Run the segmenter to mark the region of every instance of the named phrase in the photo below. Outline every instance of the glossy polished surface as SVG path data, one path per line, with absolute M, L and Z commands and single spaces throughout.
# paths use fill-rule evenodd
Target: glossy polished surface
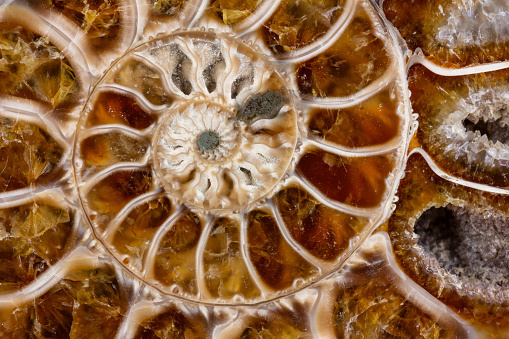
M 13 0 L 0 6 L 0 194 L 0 336 L 8 338 L 335 338 L 464 338 L 509 336 L 507 183 L 509 106 L 507 45 L 506 2 L 497 0 L 414 1 L 324 0 L 209 0 Z

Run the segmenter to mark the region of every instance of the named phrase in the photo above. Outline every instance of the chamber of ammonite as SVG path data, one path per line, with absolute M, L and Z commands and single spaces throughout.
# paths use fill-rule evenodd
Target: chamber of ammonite
M 0 5 L 0 177 L 0 333 L 1 337 L 116 338 L 235 338 L 382 337 L 467 338 L 479 333 L 496 336 L 505 329 L 505 188 L 506 101 L 504 24 L 494 25 L 507 5 L 497 0 L 480 2 L 426 1 L 415 5 L 415 21 L 409 21 L 412 2 L 353 0 L 209 0 L 43 0 L 16 0 Z M 462 45 L 469 33 L 455 33 L 456 18 L 466 14 L 465 27 L 478 24 L 475 12 L 487 20 L 467 47 Z M 441 217 L 460 227 L 439 233 Z M 481 250 L 489 238 L 494 239 L 490 253 Z M 459 69 L 449 75 L 436 65 Z M 494 70 L 478 64 L 499 61 Z M 467 288 L 453 289 L 458 282 Z M 421 33 L 412 39 L 411 30 Z

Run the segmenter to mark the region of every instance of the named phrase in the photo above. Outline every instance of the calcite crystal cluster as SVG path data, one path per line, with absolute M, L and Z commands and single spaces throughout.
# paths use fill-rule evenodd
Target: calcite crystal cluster
M 0 338 L 442 338 L 509 337 L 509 233 L 508 208 L 509 114 L 509 45 L 506 1 L 491 0 L 388 0 L 378 3 L 368 0 L 11 0 L 0 5 Z

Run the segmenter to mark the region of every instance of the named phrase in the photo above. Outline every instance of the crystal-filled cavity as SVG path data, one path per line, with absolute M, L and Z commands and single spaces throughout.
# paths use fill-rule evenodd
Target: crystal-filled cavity
M 506 143 L 506 127 L 509 122 L 508 70 L 504 70 L 461 76 L 444 76 L 436 75 L 422 65 L 416 65 L 409 70 L 409 87 L 412 92 L 411 100 L 414 111 L 419 114 L 419 129 L 417 133 L 417 139 L 422 148 L 428 153 L 441 169 L 450 174 L 467 180 L 489 185 L 501 187 L 509 187 L 509 147 Z
M 205 338 L 208 330 L 206 320 L 203 315 L 197 312 L 185 315 L 182 311 L 175 307 L 172 307 L 160 313 L 145 320 L 140 324 L 134 337 L 136 339 L 145 339 L 166 338 L 170 339 L 183 338 L 187 339 L 196 338 Z
M 0 165 L 3 169 L 0 173 L 0 192 L 4 192 L 24 188 L 30 186 L 38 186 L 47 183 L 59 175 L 58 170 L 58 165 L 64 153 L 62 146 L 57 143 L 46 131 L 37 125 L 15 119 L 2 117 L 0 115 Z
M 34 202 L 0 210 L 0 293 L 11 292 L 19 289 L 35 279 L 51 265 L 55 264 L 67 251 L 72 241 L 73 216 L 71 211 L 53 206 L 43 201 L 34 201 Z
M 94 172 L 98 170 L 103 169 L 117 162 L 133 162 L 138 160 L 147 152 L 149 145 L 145 140 L 140 140 L 119 132 L 111 132 L 113 133 L 96 134 L 86 139 L 81 143 L 80 150 L 81 155 L 85 163 L 88 168 L 88 172 Z
M 445 67 L 455 68 L 493 62 L 509 60 L 509 23 L 507 19 L 509 12 L 509 4 L 504 0 L 487 0 L 483 1 L 467 0 L 448 1 L 434 0 L 388 0 L 383 2 L 383 9 L 386 16 L 399 31 L 411 50 L 421 49 L 427 59 L 435 63 Z
M 223 22 L 228 25 L 233 25 L 239 23 L 245 19 L 253 13 L 253 12 L 263 0 L 212 0 L 210 6 L 208 10 L 210 14 L 216 17 Z
M 119 328 L 127 307 L 124 290 L 112 267 L 107 266 L 87 269 L 67 274 L 56 284 L 43 294 L 34 298 L 29 302 L 19 306 L 14 312 L 1 312 L 0 317 L 0 336 L 8 338 L 36 337 L 81 338 L 112 338 Z
M 149 0 L 152 4 L 151 10 L 153 14 L 163 16 L 171 16 L 176 15 L 179 11 L 182 5 L 184 4 L 185 0 Z
M 53 108 L 59 107 L 66 103 L 79 88 L 75 73 L 69 62 L 62 53 L 48 39 L 34 33 L 20 26 L 11 27 L 0 23 L 0 76 L 2 80 L 0 84 L 0 94 L 35 100 L 48 104 Z
M 155 105 L 162 105 L 167 104 L 172 101 L 165 92 L 162 77 L 154 68 L 147 65 L 141 61 L 134 59 L 127 59 L 126 61 L 121 63 L 117 72 L 113 75 L 112 75 L 114 83 L 127 87 L 141 94 L 151 103 Z
M 480 326 L 489 329 L 496 325 L 497 329 L 509 328 L 507 257 L 508 253 L 507 214 L 509 203 L 507 196 L 480 191 L 453 183 L 439 177 L 432 171 L 421 156 L 413 155 L 409 160 L 406 171 L 398 192 L 399 200 L 395 211 L 389 220 L 388 227 L 397 260 L 411 278 L 437 298 L 465 318 L 469 319 Z
M 283 0 L 277 10 L 272 16 L 262 27 L 262 31 L 266 45 L 277 55 L 289 53 L 304 47 L 316 41 L 332 29 L 332 26 L 343 12 L 346 0 L 307 0 L 301 1 Z
M 423 213 L 415 223 L 414 231 L 419 237 L 418 244 L 424 248 L 426 252 L 436 257 L 441 267 L 450 272 L 462 278 L 491 284 L 495 286 L 509 287 L 509 228 L 507 219 L 501 215 L 483 215 L 465 207 L 458 207 L 450 204 L 443 207 L 433 207 Z
M 104 44 L 111 43 L 120 32 L 122 21 L 120 11 L 122 11 L 120 0 L 45 0 L 41 1 L 27 0 L 33 2 L 36 7 L 53 10 L 61 14 L 74 23 L 85 33 L 94 47 L 100 49 L 104 49 Z
M 494 145 L 498 142 L 505 144 L 509 144 L 509 131 L 507 127 L 506 119 L 505 117 L 501 117 L 497 119 L 491 118 L 486 119 L 481 118 L 476 122 L 472 121 L 467 117 L 462 123 L 465 128 L 467 132 L 474 132 L 478 131 L 481 135 L 485 135 Z
M 170 201 L 165 197 L 159 197 L 139 205 L 126 215 L 116 229 L 107 231 L 114 232 L 111 242 L 120 255 L 128 256 L 121 261 L 131 267 L 141 270 L 145 255 L 157 230 L 167 221 L 172 211 L 172 206 Z
M 298 65 L 297 73 L 297 80 L 300 93 L 304 98 L 325 98 L 350 96 L 365 88 L 383 75 L 390 65 L 390 59 L 383 40 L 378 37 L 372 24 L 366 12 L 360 10 L 343 34 L 339 36 L 333 45 L 315 57 Z

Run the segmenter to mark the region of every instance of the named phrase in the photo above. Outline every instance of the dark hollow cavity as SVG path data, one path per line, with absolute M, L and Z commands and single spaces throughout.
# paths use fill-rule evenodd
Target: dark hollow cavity
M 237 113 L 237 118 L 242 121 L 247 123 L 251 123 L 257 120 L 262 119 L 272 119 L 276 117 L 281 109 L 285 103 L 286 99 L 280 92 L 276 91 L 271 91 L 261 94 L 256 94 L 251 97 L 247 102 L 244 108 L 240 109 L 238 115 Z
M 182 52 L 177 48 L 176 55 L 178 57 L 178 61 L 172 73 L 171 78 L 173 82 L 185 95 L 189 95 L 192 91 L 192 85 L 190 81 L 185 77 L 184 70 L 184 63 L 191 63 L 190 59 Z
M 225 61 L 224 59 L 221 55 L 216 61 L 205 68 L 203 72 L 203 75 L 208 92 L 211 93 L 217 88 L 217 84 L 216 80 L 219 75 L 218 73 L 222 70 L 223 70 L 225 66 Z
M 236 98 L 242 89 L 252 84 L 253 80 L 253 76 L 243 76 L 238 78 L 232 83 L 231 94 L 231 98 L 234 99 Z
M 428 255 L 434 256 L 438 261 L 441 267 L 453 274 L 473 283 L 487 283 L 497 287 L 509 287 L 509 219 L 479 214 L 465 208 L 448 205 L 446 207 L 432 208 L 424 212 L 417 221 L 414 227 L 414 231 L 419 237 L 418 243 Z
M 212 131 L 205 131 L 199 135 L 197 142 L 199 148 L 206 151 L 210 151 L 216 149 L 219 145 L 220 139 L 218 134 Z
M 240 171 L 242 171 L 246 176 L 247 180 L 247 184 L 249 185 L 253 185 L 253 179 L 252 174 L 250 170 L 243 167 L 240 167 Z
M 468 119 L 463 120 L 463 125 L 467 131 L 473 131 L 471 132 L 479 131 L 482 135 L 486 135 L 488 139 L 495 143 L 498 141 L 501 143 L 509 145 L 509 125 L 504 125 L 501 118 L 496 120 L 494 119 L 490 119 L 487 121 L 480 119 L 476 124 Z

